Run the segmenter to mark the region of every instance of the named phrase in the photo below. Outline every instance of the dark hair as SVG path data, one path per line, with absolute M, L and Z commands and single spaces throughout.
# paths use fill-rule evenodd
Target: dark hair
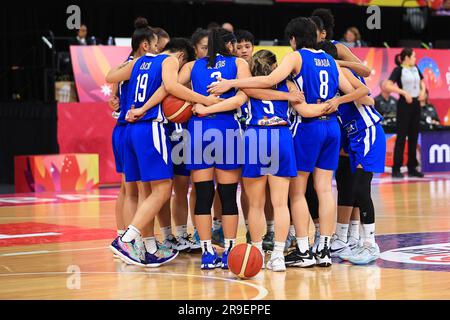
M 195 60 L 195 51 L 191 43 L 188 39 L 184 38 L 171 38 L 169 42 L 166 45 L 164 50 L 173 53 L 179 52 L 183 52 L 188 63 L 189 62 Z
M 265 76 L 269 75 L 272 71 L 272 67 L 277 61 L 276 55 L 272 52 L 268 50 L 260 50 L 254 54 L 252 58 L 252 63 L 251 72 L 253 76 Z
M 246 42 L 250 42 L 253 46 L 255 41 L 254 35 L 249 31 L 240 29 L 242 30 L 240 30 L 235 31 L 235 33 L 236 39 L 238 43 L 245 41 Z
M 170 39 L 170 37 L 168 33 L 163 29 L 159 27 L 154 27 L 153 29 L 155 34 L 159 37 L 157 38 L 165 38 Z
M 191 42 L 193 46 L 196 46 L 203 38 L 208 37 L 209 33 L 209 31 L 205 29 L 199 28 L 192 34 L 191 38 Z
M 296 41 L 296 49 L 307 48 L 313 48 L 313 49 L 317 47 L 317 31 L 316 26 L 312 20 L 308 18 L 302 17 L 298 17 L 291 20 L 287 25 L 285 29 L 285 36 L 290 40 L 293 36 Z
M 154 31 L 149 27 L 147 19 L 142 17 L 138 17 L 135 21 L 134 24 L 136 29 L 135 30 L 132 36 L 132 51 L 135 52 L 139 49 L 140 44 L 144 41 L 146 41 L 151 42 L 153 39 L 155 35 Z
M 336 46 L 330 41 L 329 40 L 325 40 L 319 43 L 318 44 L 318 49 L 320 49 L 331 56 L 335 59 L 338 59 L 338 54 Z
M 215 28 L 219 28 L 220 26 L 217 22 L 213 21 L 211 22 L 209 22 L 207 26 L 207 29 L 210 30 L 214 29 Z
M 312 12 L 311 16 L 315 16 L 319 17 L 322 21 L 323 25 L 323 28 L 319 31 L 325 30 L 327 34 L 325 39 L 330 40 L 333 36 L 333 31 L 335 24 L 334 16 L 333 15 L 331 11 L 331 10 L 323 8 L 318 8 Z
M 405 48 L 398 54 L 396 54 L 395 59 L 395 61 L 396 65 L 400 66 L 402 64 L 406 57 L 411 57 L 414 51 L 412 48 Z
M 314 22 L 316 26 L 318 31 L 321 32 L 323 29 L 324 31 L 324 24 L 321 18 L 317 16 L 311 16 L 310 19 Z
M 219 54 L 226 56 L 231 56 L 232 54 L 226 46 L 227 43 L 232 42 L 236 42 L 236 38 L 233 33 L 222 28 L 215 28 L 210 31 L 208 38 L 208 67 L 212 67 L 215 65 L 216 55 Z

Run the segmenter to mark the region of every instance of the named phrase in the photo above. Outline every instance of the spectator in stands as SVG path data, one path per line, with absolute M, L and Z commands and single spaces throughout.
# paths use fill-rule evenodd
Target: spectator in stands
M 397 109 L 397 104 L 398 100 L 394 97 L 393 97 L 389 91 L 385 89 L 386 80 L 380 82 L 380 90 L 381 88 L 380 94 L 376 97 L 375 98 L 375 107 L 378 112 L 384 117 L 382 118 L 395 118 Z
M 361 40 L 361 36 L 359 30 L 355 27 L 351 27 L 346 30 L 346 31 L 341 41 L 343 44 L 350 48 L 359 47 L 364 47 L 368 45 L 365 42 Z
M 436 110 L 434 106 L 430 103 L 429 102 L 428 98 L 429 94 L 427 89 L 426 92 L 425 97 L 421 100 L 419 100 L 422 108 L 421 109 L 421 113 L 420 126 L 422 130 L 433 130 L 441 126 L 440 120 Z
M 228 22 L 224 22 L 222 25 L 222 28 L 231 32 L 234 32 L 234 28 L 232 24 Z
M 155 34 L 157 35 L 158 39 L 157 46 L 158 52 L 163 52 L 166 45 L 170 40 L 170 36 L 169 35 L 164 29 L 157 27 L 153 28 L 152 28 Z
M 86 24 L 81 24 L 76 36 L 71 42 L 72 45 L 88 45 L 92 44 L 88 39 L 87 37 L 88 31 Z

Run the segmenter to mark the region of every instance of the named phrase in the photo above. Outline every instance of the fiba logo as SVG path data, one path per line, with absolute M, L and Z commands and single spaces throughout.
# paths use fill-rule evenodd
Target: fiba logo
M 403 263 L 414 264 L 442 265 L 446 266 L 450 266 L 450 243 L 439 243 L 435 244 L 431 244 L 409 247 L 402 248 L 386 251 L 381 254 L 380 258 L 387 261 Z
M 437 145 L 439 144 L 434 144 L 430 147 L 429 152 L 429 163 L 450 163 L 450 146 L 447 144 Z

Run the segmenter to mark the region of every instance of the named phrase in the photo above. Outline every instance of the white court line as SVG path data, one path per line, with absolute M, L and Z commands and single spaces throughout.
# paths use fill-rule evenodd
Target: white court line
M 175 276 L 190 277 L 208 279 L 218 280 L 236 283 L 251 287 L 257 290 L 258 294 L 249 300 L 260 300 L 267 296 L 268 291 L 265 287 L 248 282 L 240 280 L 211 276 L 198 275 L 186 274 L 174 273 L 152 272 L 105 272 L 99 271 L 97 272 L 80 272 L 80 274 L 117 274 L 124 275 L 122 274 L 133 275 L 152 275 Z M 67 272 L 33 272 L 31 273 L 16 273 L 0 274 L 0 277 L 5 276 L 20 276 L 53 275 L 67 275 Z
M 86 251 L 90 251 L 104 249 L 108 249 L 108 247 L 98 247 L 94 248 L 82 248 L 72 249 L 52 250 L 33 251 L 17 252 L 0 254 L 0 258 L 2 256 L 16 256 L 23 255 L 42 254 L 47 254 L 54 253 L 67 252 Z

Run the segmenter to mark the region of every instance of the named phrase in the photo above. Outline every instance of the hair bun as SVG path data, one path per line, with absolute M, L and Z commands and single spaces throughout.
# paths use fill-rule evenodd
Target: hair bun
M 134 23 L 135 28 L 137 29 L 141 28 L 145 28 L 149 26 L 148 21 L 146 18 L 142 17 L 137 17 Z

